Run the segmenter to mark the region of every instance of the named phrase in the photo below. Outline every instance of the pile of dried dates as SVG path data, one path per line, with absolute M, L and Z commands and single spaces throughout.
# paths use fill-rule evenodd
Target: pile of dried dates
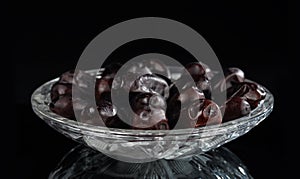
M 106 126 L 112 128 L 135 129 L 160 130 L 165 130 L 177 128 L 195 128 L 208 125 L 218 124 L 239 118 L 248 115 L 252 110 L 256 108 L 266 95 L 265 89 L 258 84 L 245 79 L 244 72 L 237 68 L 230 68 L 224 71 L 225 78 L 214 82 L 214 74 L 210 68 L 206 65 L 198 62 L 190 63 L 185 66 L 179 79 L 171 81 L 171 73 L 165 65 L 155 62 L 151 62 L 133 65 L 126 68 L 125 74 L 116 76 L 122 65 L 117 63 L 111 64 L 105 67 L 103 72 L 95 77 L 83 71 L 69 71 L 62 74 L 59 79 L 51 88 L 51 97 L 50 110 L 57 114 L 70 119 L 75 120 L 75 114 L 78 121 L 96 125 Z M 115 99 L 124 99 L 129 102 L 131 113 L 123 106 L 121 101 L 118 105 L 112 103 L 112 92 L 114 89 Z M 222 94 L 226 95 L 226 100 L 221 104 L 217 104 L 212 95 L 213 94 Z M 90 101 L 96 99 L 96 105 L 91 105 Z M 95 87 L 91 86 L 94 79 L 95 81 Z M 72 98 L 75 93 L 77 95 Z

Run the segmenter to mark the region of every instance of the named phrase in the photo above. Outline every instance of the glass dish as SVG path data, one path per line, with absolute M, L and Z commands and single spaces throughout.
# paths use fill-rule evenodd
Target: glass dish
M 246 133 L 266 118 L 271 112 L 273 108 L 274 99 L 270 91 L 263 87 L 266 91 L 266 96 L 262 103 L 250 113 L 250 115 L 216 125 L 207 126 L 194 129 L 158 130 L 141 130 L 119 129 L 109 128 L 82 123 L 65 118 L 54 113 L 50 110 L 48 105 L 51 99 L 49 94 L 51 87 L 58 79 L 57 78 L 47 82 L 35 90 L 31 98 L 32 107 L 35 113 L 49 125 L 56 130 L 66 136 L 74 140 L 85 144 L 92 148 L 112 157 L 123 161 L 138 162 L 146 162 L 161 159 L 174 159 L 190 157 L 196 154 L 202 153 L 218 147 Z M 172 78 L 178 78 L 178 68 L 170 67 Z M 96 74 L 96 70 L 90 70 L 89 73 Z

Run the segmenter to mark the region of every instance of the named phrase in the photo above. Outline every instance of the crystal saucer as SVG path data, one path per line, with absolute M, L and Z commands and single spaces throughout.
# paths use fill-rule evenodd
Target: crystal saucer
M 54 113 L 49 109 L 50 97 L 50 91 L 51 87 L 58 79 L 58 77 L 42 85 L 33 92 L 31 99 L 32 107 L 35 113 L 43 120 L 53 128 L 64 135 L 74 140 L 84 144 L 105 154 L 115 159 L 125 161 L 129 161 L 134 163 L 147 162 L 159 159 L 168 159 L 185 158 L 214 149 L 247 133 L 265 119 L 272 111 L 274 102 L 274 98 L 268 89 L 262 86 L 266 91 L 266 97 L 249 115 L 230 121 L 219 124 L 192 129 L 160 130 L 139 130 L 123 129 L 109 128 L 87 124 L 65 118 Z M 176 77 L 176 70 L 171 69 L 172 76 Z M 95 74 L 96 70 L 92 70 L 88 73 Z

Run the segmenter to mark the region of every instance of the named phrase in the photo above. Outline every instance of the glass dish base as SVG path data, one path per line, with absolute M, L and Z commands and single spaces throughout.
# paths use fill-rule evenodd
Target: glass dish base
M 183 159 L 166 160 L 166 159 L 157 160 L 152 162 L 144 163 L 129 163 L 116 160 L 90 148 L 83 145 L 78 145 L 65 155 L 56 168 L 50 173 L 49 178 L 51 179 L 66 178 L 246 178 L 252 178 L 248 170 L 238 157 L 225 147 L 220 147 L 201 154 L 197 154 L 187 158 Z

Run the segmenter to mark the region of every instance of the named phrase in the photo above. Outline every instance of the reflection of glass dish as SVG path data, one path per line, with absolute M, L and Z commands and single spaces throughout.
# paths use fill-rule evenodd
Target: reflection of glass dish
M 164 159 L 146 163 L 128 163 L 112 159 L 103 154 L 82 145 L 79 145 L 66 154 L 56 168 L 49 174 L 49 179 L 64 178 L 252 178 L 246 167 L 236 155 L 224 147 L 217 148 L 203 154 L 198 154 L 188 159 L 182 160 L 164 160 Z
M 50 96 L 49 92 L 53 83 L 59 79 L 57 78 L 46 83 L 36 89 L 32 96 L 31 101 L 34 112 L 47 123 L 59 132 L 72 139 L 86 144 L 95 149 L 114 158 L 117 158 L 124 161 L 139 162 L 149 161 L 163 158 L 168 159 L 182 158 L 205 152 L 218 147 L 244 134 L 257 125 L 269 115 L 273 108 L 274 99 L 272 94 L 266 89 L 266 96 L 263 102 L 247 116 L 217 125 L 207 126 L 194 129 L 158 130 L 140 130 L 118 129 L 107 128 L 99 126 L 95 126 L 74 121 L 60 116 L 52 112 L 49 108 Z M 171 69 L 172 76 L 176 76 L 175 72 Z M 90 71 L 90 73 L 95 73 L 95 71 Z

